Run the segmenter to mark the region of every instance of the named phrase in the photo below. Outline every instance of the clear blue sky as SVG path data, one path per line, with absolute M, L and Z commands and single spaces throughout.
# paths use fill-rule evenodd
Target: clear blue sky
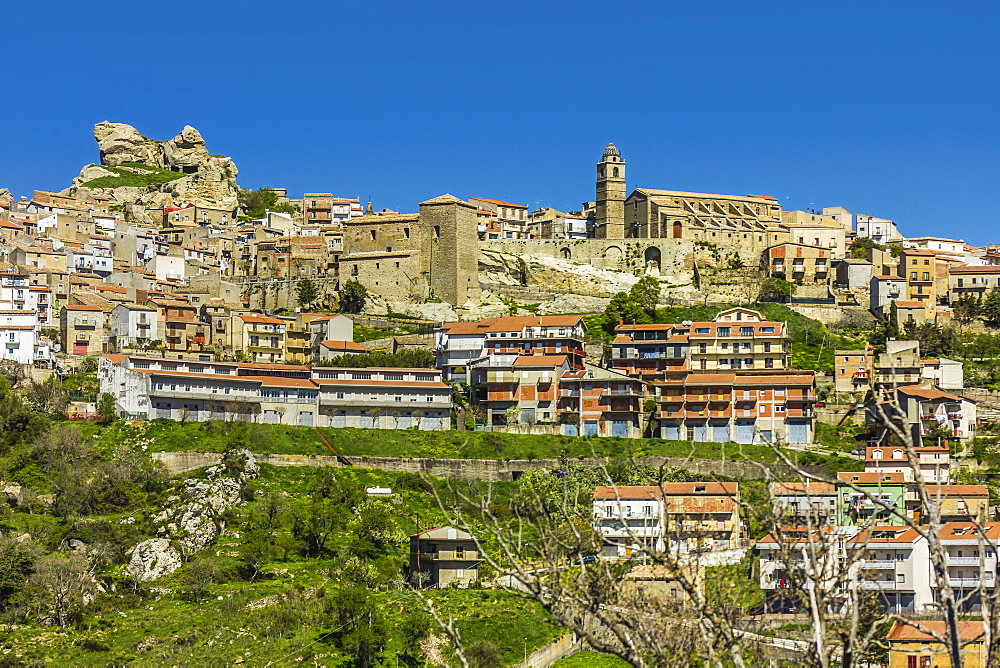
M 616 142 L 628 163 L 628 186 L 776 196 L 787 209 L 835 205 L 897 220 L 909 236 L 936 234 L 981 243 L 997 240 L 993 199 L 998 181 L 998 10 L 994 3 L 860 2 L 521 2 L 490 3 L 346 2 L 199 2 L 143 3 L 112 0 L 102 3 L 16 3 L 6 8 L 4 57 L 7 94 L 0 120 L 0 185 L 19 195 L 66 187 L 82 165 L 98 159 L 91 126 L 102 120 L 131 123 L 147 136 L 168 140 L 187 123 L 201 130 L 210 151 L 235 158 L 241 187 L 284 186 L 294 195 L 313 190 L 373 200 L 375 206 L 414 211 L 418 202 L 445 192 L 570 209 L 593 197 L 594 166 L 608 140 Z

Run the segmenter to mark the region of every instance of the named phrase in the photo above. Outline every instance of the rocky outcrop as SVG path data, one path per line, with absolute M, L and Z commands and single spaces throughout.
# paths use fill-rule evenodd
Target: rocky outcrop
M 84 197 L 93 189 L 111 196 L 111 205 L 121 210 L 125 218 L 147 224 L 154 223 L 146 209 L 193 205 L 235 211 L 238 205 L 237 169 L 231 158 L 210 154 L 199 131 L 187 125 L 173 139 L 162 141 L 147 138 L 128 124 L 103 122 L 95 125 L 94 134 L 100 153 L 101 165 L 86 165 L 64 193 Z M 153 174 L 167 177 L 147 186 L 128 184 L 128 174 L 144 175 Z M 93 181 L 102 177 L 122 177 L 120 186 L 96 187 Z M 173 180 L 165 181 L 173 174 L 178 175 Z
M 244 448 L 224 453 L 221 463 L 206 470 L 206 479 L 188 479 L 178 495 L 168 498 L 167 507 L 153 518 L 158 537 L 144 541 L 133 548 L 128 570 L 129 574 L 139 581 L 146 582 L 165 576 L 180 568 L 186 558 L 210 546 L 225 527 L 222 517 L 224 512 L 240 503 L 243 488 L 248 480 L 257 477 L 259 470 L 255 456 Z

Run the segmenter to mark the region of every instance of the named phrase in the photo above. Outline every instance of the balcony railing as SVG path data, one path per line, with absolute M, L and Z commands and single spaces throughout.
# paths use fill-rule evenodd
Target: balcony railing
M 947 556 L 947 566 L 979 566 L 981 563 L 981 557 L 957 557 Z
M 871 590 L 891 590 L 895 589 L 896 582 L 892 581 L 878 580 L 876 581 L 863 581 L 860 583 L 862 589 Z
M 862 568 L 876 570 L 895 570 L 895 562 L 890 560 L 866 560 L 862 562 Z
M 981 582 L 979 578 L 952 578 L 948 577 L 949 586 L 962 588 L 969 587 L 976 587 L 980 586 Z M 990 587 L 994 586 L 994 582 L 990 580 L 981 581 L 985 586 Z

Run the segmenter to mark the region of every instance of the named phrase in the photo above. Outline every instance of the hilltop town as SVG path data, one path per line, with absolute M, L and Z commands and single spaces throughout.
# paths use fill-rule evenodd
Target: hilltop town
M 209 153 L 205 139 L 190 125 L 169 141 L 149 139 L 127 124 L 95 125 L 99 157 L 59 192 L 0 193 L 0 406 L 9 533 L 39 544 L 31 555 L 72 553 L 86 573 L 73 611 L 58 601 L 27 615 L 30 624 L 69 627 L 100 592 L 167 596 L 182 591 L 199 610 L 202 593 L 228 582 L 276 582 L 301 566 L 302 587 L 265 593 L 300 616 L 278 635 L 289 639 L 341 604 L 372 612 L 375 602 L 319 601 L 330 579 L 392 603 L 382 635 L 399 638 L 418 610 L 430 616 L 397 653 L 428 664 L 507 665 L 518 663 L 522 636 L 499 630 L 466 659 L 459 636 L 432 614 L 435 603 L 468 613 L 460 589 L 481 587 L 484 604 L 513 609 L 507 592 L 533 600 L 523 626 L 550 625 L 523 636 L 523 665 L 546 665 L 580 651 L 612 654 L 639 665 L 646 658 L 704 657 L 728 642 L 754 662 L 855 654 L 876 665 L 949 654 L 954 619 L 981 620 L 995 602 L 1000 517 L 994 471 L 1000 464 L 1000 246 L 975 247 L 950 237 L 906 237 L 904 223 L 835 206 L 786 212 L 776 198 L 626 187 L 626 156 L 612 143 L 603 148 L 578 210 L 536 209 L 503 198 L 433 193 L 403 213 L 328 192 L 289 193 L 285 187 L 240 189 L 233 159 Z M 116 476 L 90 471 L 84 481 L 63 484 L 60 451 L 89 453 L 75 461 L 131 461 L 125 497 L 79 491 Z M 41 536 L 28 511 L 59 521 L 123 514 L 142 518 L 126 538 L 70 529 Z M 188 643 L 134 638 L 127 650 L 161 660 L 217 658 L 196 632 Z M 389 645 L 368 639 L 366 659 L 346 640 L 329 654 L 367 665 Z M 531 518 L 531 548 L 508 533 L 515 518 Z M 577 590 L 560 578 L 569 571 L 605 579 Z M 994 650 L 973 627 L 962 639 L 984 657 Z M 418 607 L 393 591 L 439 596 Z M 918 629 L 888 616 L 909 614 L 929 620 Z M 474 616 L 462 617 L 465 632 L 479 638 Z M 116 545 L 98 564 L 92 546 Z M 85 641 L 125 652 L 105 636 Z M 853 614 L 869 626 L 842 631 Z M 0 602 L 23 601 L 16 585 Z M 21 549 L 2 537 L 0 553 Z M 802 633 L 795 619 L 823 632 Z M 269 637 L 263 622 L 253 640 Z

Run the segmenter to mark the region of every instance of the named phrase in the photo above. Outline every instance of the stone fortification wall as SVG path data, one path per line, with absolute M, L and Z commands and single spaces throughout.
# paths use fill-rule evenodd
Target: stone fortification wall
M 395 472 L 424 473 L 435 477 L 469 479 L 488 481 L 511 481 L 527 471 L 556 469 L 566 465 L 567 461 L 554 459 L 518 460 L 500 460 L 378 457 L 352 456 L 350 460 L 357 466 Z M 637 463 L 659 467 L 679 467 L 698 473 L 757 479 L 765 478 L 769 469 L 778 475 L 789 473 L 783 466 L 774 464 L 763 465 L 751 462 L 673 457 L 640 457 L 634 459 Z M 222 456 L 218 453 L 180 452 L 157 452 L 150 455 L 163 463 L 172 475 L 219 463 Z M 262 453 L 254 455 L 258 463 L 276 466 L 342 466 L 337 457 L 320 455 L 291 455 Z M 570 462 L 594 466 L 607 464 L 608 458 L 579 458 Z M 826 472 L 822 467 L 803 467 L 813 473 L 822 474 Z
M 562 258 L 591 265 L 595 267 L 624 271 L 644 272 L 652 269 L 667 277 L 690 278 L 696 261 L 700 266 L 719 266 L 736 252 L 745 264 L 755 266 L 760 263 L 758 254 L 737 244 L 671 239 L 499 239 L 480 242 L 480 249 L 516 254 L 531 254 Z

